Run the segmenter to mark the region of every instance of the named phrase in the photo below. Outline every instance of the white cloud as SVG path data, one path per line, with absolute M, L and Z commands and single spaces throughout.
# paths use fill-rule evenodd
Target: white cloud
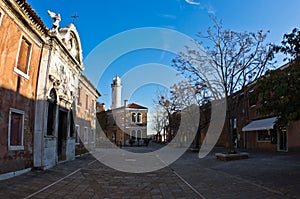
M 200 5 L 200 2 L 196 2 L 192 0 L 185 0 L 186 3 L 193 5 Z
M 211 14 L 215 15 L 216 12 L 214 8 L 210 5 L 208 6 L 206 7 L 208 8 L 206 8 L 209 14 Z
M 161 16 L 168 19 L 176 19 L 177 18 L 176 15 L 165 14 Z
M 164 25 L 161 27 L 169 29 L 176 30 L 176 26 L 168 25 Z

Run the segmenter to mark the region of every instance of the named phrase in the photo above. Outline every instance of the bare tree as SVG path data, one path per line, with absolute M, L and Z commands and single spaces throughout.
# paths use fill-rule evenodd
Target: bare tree
M 164 111 L 160 106 L 157 105 L 153 107 L 151 111 L 151 116 L 152 128 L 156 133 L 157 138 L 159 138 L 161 135 L 161 131 L 164 129 L 167 118 Z
M 208 87 L 210 98 L 214 100 L 222 98 L 226 98 L 227 102 L 227 124 L 229 128 L 229 152 L 235 152 L 233 146 L 233 116 L 235 115 L 234 110 L 233 94 L 258 78 L 266 71 L 271 64 L 271 59 L 273 56 L 271 45 L 265 42 L 267 34 L 261 30 L 256 33 L 248 32 L 238 32 L 230 30 L 223 30 L 222 23 L 213 18 L 214 25 L 213 28 L 208 28 L 206 35 L 200 33 L 197 35 L 200 40 L 193 41 L 197 47 L 193 49 L 186 45 L 186 52 L 181 52 L 180 55 L 173 60 L 173 66 L 188 79 L 196 85 L 204 84 Z
M 155 102 L 157 108 L 161 110 L 165 116 L 165 124 L 163 128 L 165 132 L 167 126 L 169 131 L 177 130 L 180 124 L 180 119 L 181 111 L 191 106 L 195 105 L 199 106 L 209 101 L 209 97 L 206 97 L 207 93 L 207 87 L 203 84 L 197 83 L 195 86 L 194 82 L 186 81 L 181 81 L 172 86 L 169 92 L 167 89 L 158 91 L 158 98 Z M 198 135 L 195 140 L 199 140 L 199 136 Z M 199 141 L 196 145 L 196 147 L 199 147 Z M 170 135 L 169 139 L 172 139 L 172 135 Z M 197 136 L 200 132 L 197 131 Z M 199 126 L 194 124 L 193 124 L 193 126 Z M 187 112 L 189 111 L 184 111 Z M 187 117 L 189 116 L 184 116 Z
M 177 109 L 182 110 L 191 106 L 197 105 L 199 108 L 199 115 L 201 111 L 201 106 L 209 102 L 210 100 L 210 96 L 209 98 L 207 86 L 203 83 L 188 81 L 182 81 L 178 83 L 173 85 L 170 92 L 173 103 L 177 105 Z M 200 144 L 200 128 L 197 128 L 197 131 L 195 139 L 195 148 L 199 148 Z M 199 125 L 193 124 L 193 126 L 200 126 L 200 121 L 199 119 L 198 124 Z
M 170 93 L 171 95 L 170 99 L 172 100 L 174 105 L 176 105 L 176 109 L 181 110 L 189 106 L 194 105 L 201 105 L 209 101 L 209 97 L 207 94 L 207 89 L 206 85 L 197 83 L 198 84 L 194 84 L 194 82 L 192 82 L 182 81 L 178 83 L 173 85 L 170 89 Z
M 157 90 L 157 98 L 158 99 L 154 100 L 154 104 L 158 105 L 156 107 L 161 113 L 164 117 L 163 126 L 164 132 L 168 125 L 172 124 L 172 114 L 176 112 L 178 110 L 178 106 L 174 100 L 173 102 L 170 96 L 170 93 L 168 89 L 162 89 L 164 90 L 159 89 L 161 90 Z

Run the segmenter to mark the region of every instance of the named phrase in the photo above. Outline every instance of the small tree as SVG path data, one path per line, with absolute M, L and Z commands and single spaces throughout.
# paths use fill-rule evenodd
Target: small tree
M 158 99 L 153 102 L 157 105 L 157 109 L 159 109 L 161 113 L 164 117 L 163 122 L 163 129 L 165 129 L 166 131 L 167 126 L 173 124 L 172 119 L 172 114 L 178 111 L 178 105 L 170 96 L 170 92 L 166 89 L 162 90 L 158 90 L 157 98 Z
M 233 94 L 246 86 L 251 82 L 257 79 L 267 70 L 273 56 L 273 54 L 269 44 L 265 44 L 265 40 L 268 35 L 261 30 L 256 33 L 248 32 L 238 32 L 230 30 L 224 30 L 221 22 L 219 22 L 215 19 L 213 19 L 214 24 L 213 28 L 208 28 L 206 36 L 200 33 L 197 35 L 200 40 L 195 41 L 197 48 L 192 50 L 188 45 L 186 48 L 186 52 L 183 52 L 173 60 L 174 66 L 177 70 L 188 78 L 194 85 L 201 84 L 208 85 L 210 92 L 210 96 L 213 100 L 225 97 L 227 101 L 227 123 L 229 131 L 229 152 L 234 152 L 233 141 L 233 120 L 235 113 L 235 109 L 234 108 L 236 103 L 233 98 Z M 223 89 L 215 89 L 214 85 L 221 85 Z M 215 75 L 217 82 L 212 82 L 212 75 Z M 204 43 L 205 47 L 201 47 Z
M 207 101 L 209 100 L 205 95 L 205 85 L 197 83 L 196 85 L 193 85 L 194 82 L 181 81 L 171 87 L 169 93 L 165 90 L 159 92 L 158 99 L 155 103 L 162 108 L 166 119 L 164 124 L 165 124 L 163 128 L 169 127 L 171 131 L 177 128 L 180 124 L 180 118 L 179 120 L 180 111 L 192 105 L 198 104 L 199 105 L 203 103 L 204 99 Z M 172 139 L 172 137 L 169 138 Z
M 296 28 L 294 28 L 291 33 L 283 35 L 283 40 L 279 46 L 274 46 L 274 53 L 283 53 L 285 56 L 283 61 L 288 61 L 288 66 L 277 70 L 268 72 L 266 76 L 258 81 L 257 86 L 257 90 L 260 96 L 260 103 L 264 105 L 259 108 L 259 113 L 266 115 L 275 115 L 280 116 L 277 121 L 277 123 L 283 125 L 287 125 L 289 121 L 293 121 L 300 120 L 300 53 L 300 31 Z
M 201 111 L 201 106 L 209 102 L 210 100 L 210 96 L 209 98 L 206 84 L 197 82 L 188 81 L 182 81 L 178 83 L 173 85 L 170 92 L 171 94 L 171 98 L 174 104 L 176 104 L 178 110 L 183 110 L 188 107 L 190 106 L 197 105 L 199 108 L 200 113 Z M 201 129 L 199 128 L 198 127 L 195 139 L 195 148 L 199 148 L 200 146 L 200 133 Z M 200 126 L 200 119 L 198 125 L 192 125 L 195 126 Z
M 159 138 L 162 131 L 165 125 L 166 116 L 164 112 L 161 107 L 157 105 L 152 108 L 151 114 L 152 128 L 156 133 L 157 138 Z

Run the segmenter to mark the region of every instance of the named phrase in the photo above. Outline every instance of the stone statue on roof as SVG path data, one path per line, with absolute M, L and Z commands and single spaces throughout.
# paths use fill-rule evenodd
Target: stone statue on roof
M 59 24 L 61 20 L 60 14 L 59 13 L 57 14 L 49 10 L 48 11 L 49 16 L 54 20 L 54 21 L 52 25 L 52 29 L 55 30 L 57 30 L 59 26 Z

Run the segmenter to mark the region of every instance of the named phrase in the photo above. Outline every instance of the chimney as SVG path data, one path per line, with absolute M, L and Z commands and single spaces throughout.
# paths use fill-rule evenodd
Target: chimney
M 128 105 L 128 100 L 124 100 L 124 107 L 127 107 Z

